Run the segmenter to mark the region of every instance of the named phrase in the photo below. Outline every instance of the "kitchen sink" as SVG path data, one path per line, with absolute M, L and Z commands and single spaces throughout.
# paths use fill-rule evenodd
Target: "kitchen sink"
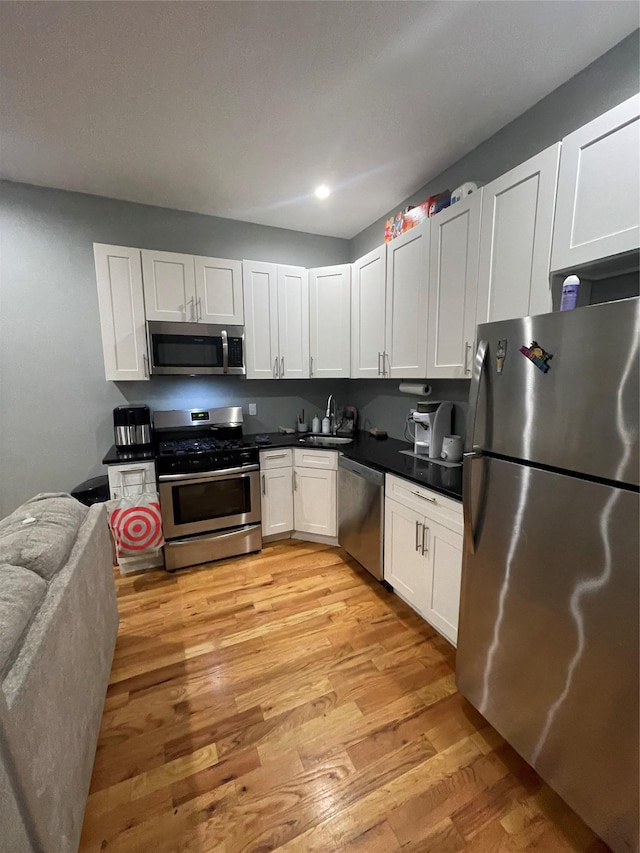
M 329 446 L 342 445 L 352 443 L 353 438 L 327 435 L 312 435 L 312 436 L 301 438 L 300 442 L 305 444 L 317 446 Z

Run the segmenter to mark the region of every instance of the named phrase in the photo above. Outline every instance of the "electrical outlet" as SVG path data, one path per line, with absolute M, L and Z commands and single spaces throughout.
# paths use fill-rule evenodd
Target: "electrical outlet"
M 253 415 L 253 416 L 257 415 L 257 404 L 255 403 L 249 403 L 248 406 L 248 411 L 249 415 Z

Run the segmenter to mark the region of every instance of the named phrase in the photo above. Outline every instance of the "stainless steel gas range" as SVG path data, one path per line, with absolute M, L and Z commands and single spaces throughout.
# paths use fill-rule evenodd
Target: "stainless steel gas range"
M 169 571 L 227 557 L 259 551 L 262 547 L 258 441 L 242 440 L 242 407 L 158 411 L 154 413 L 155 450 L 161 509 L 165 538 L 165 565 Z

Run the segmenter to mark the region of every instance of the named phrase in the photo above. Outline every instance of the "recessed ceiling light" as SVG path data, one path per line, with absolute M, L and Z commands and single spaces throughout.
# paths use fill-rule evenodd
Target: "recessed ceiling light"
M 323 184 L 316 188 L 315 194 L 319 199 L 323 200 L 329 197 L 330 193 L 331 193 L 330 189 L 327 185 Z

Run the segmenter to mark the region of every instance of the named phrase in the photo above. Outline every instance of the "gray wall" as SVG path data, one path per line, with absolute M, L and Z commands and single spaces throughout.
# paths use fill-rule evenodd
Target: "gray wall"
M 357 259 L 383 242 L 385 220 L 410 204 L 418 204 L 433 194 L 447 189 L 452 190 L 466 181 L 473 181 L 482 186 L 551 145 L 597 116 L 640 91 L 640 51 L 639 30 L 629 36 L 566 83 L 561 86 L 439 175 L 433 178 L 408 198 L 400 201 L 381 218 L 354 237 L 351 242 L 351 260 Z
M 348 241 L 21 184 L 0 182 L 0 460 L 0 517 L 38 491 L 69 490 L 86 478 L 104 472 L 100 462 L 112 442 L 111 411 L 115 405 L 134 400 L 149 401 L 158 409 L 188 402 L 213 403 L 258 402 L 255 430 L 293 421 L 305 395 L 315 401 L 327 390 L 314 387 L 311 395 L 300 382 L 248 383 L 230 379 L 158 378 L 146 383 L 111 383 L 104 379 L 92 243 L 97 242 L 240 259 L 247 258 L 312 266 L 348 261 Z

